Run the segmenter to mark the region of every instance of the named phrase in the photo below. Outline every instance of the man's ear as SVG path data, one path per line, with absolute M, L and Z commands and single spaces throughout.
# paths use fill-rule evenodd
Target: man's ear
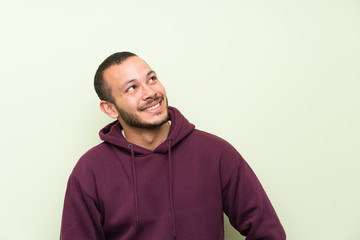
M 115 119 L 118 118 L 119 113 L 118 112 L 115 107 L 114 104 L 104 100 L 101 100 L 100 103 L 100 108 L 104 113 L 110 117 Z

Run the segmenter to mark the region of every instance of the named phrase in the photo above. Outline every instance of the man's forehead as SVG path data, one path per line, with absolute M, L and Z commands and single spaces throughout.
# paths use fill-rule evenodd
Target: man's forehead
M 123 62 L 119 64 L 115 64 L 111 66 L 104 71 L 104 78 L 110 80 L 114 79 L 127 81 L 125 80 L 135 79 L 148 75 L 149 72 L 154 72 L 146 62 L 140 58 L 134 56 L 127 59 Z

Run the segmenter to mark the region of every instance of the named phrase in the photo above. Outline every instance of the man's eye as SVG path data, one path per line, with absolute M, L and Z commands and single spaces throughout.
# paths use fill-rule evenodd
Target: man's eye
M 149 81 L 150 82 L 152 82 L 156 80 L 156 77 L 154 76 L 150 78 Z
M 127 91 L 127 92 L 131 92 L 135 90 L 135 86 L 132 86 L 128 88 Z

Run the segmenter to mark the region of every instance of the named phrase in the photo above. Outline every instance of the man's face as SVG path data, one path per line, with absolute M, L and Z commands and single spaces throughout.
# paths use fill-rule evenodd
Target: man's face
M 156 73 L 141 59 L 137 57 L 130 57 L 121 64 L 113 65 L 104 71 L 104 79 L 110 87 L 114 101 L 114 105 L 118 113 L 118 119 L 123 126 L 128 126 L 138 128 L 154 129 L 160 126 L 168 120 L 167 99 L 165 89 L 157 78 Z

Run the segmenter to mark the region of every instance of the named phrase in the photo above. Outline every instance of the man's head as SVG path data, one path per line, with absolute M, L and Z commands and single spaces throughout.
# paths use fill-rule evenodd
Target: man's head
M 167 99 L 165 89 L 157 78 L 155 71 L 152 70 L 145 61 L 141 59 L 134 54 L 129 52 L 120 52 L 109 56 L 99 67 L 95 75 L 94 83 L 96 91 L 101 101 L 100 106 L 101 110 L 109 116 L 113 118 L 117 118 L 123 127 L 130 127 L 152 129 L 159 127 L 168 120 Z

